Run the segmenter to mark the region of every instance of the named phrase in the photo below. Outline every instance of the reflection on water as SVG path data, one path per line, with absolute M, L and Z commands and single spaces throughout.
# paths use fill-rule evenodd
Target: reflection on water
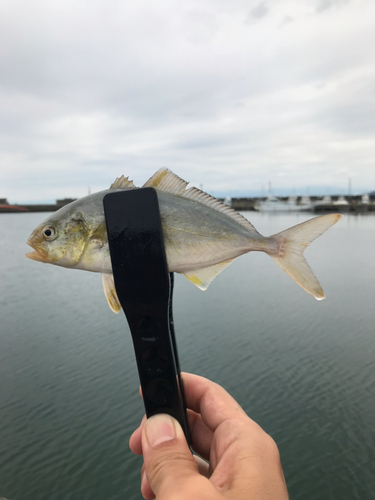
M 375 341 L 374 336 L 375 216 L 347 216 L 313 244 L 305 253 L 326 294 L 327 300 L 318 302 L 300 288 L 267 256 L 256 252 L 240 258 L 218 277 L 204 294 L 181 276 L 175 276 L 174 312 L 181 365 L 183 369 L 211 378 L 224 386 L 254 419 L 274 437 L 279 446 L 291 498 L 315 500 L 335 499 L 374 499 L 375 392 L 374 371 Z M 111 313 L 104 298 L 99 275 L 63 269 L 30 261 L 23 256 L 29 250 L 24 241 L 45 214 L 0 214 L 0 450 L 0 495 L 15 500 L 113 500 L 142 498 L 139 491 L 141 459 L 132 455 L 128 448 L 128 438 L 144 413 L 138 393 L 138 379 L 129 331 L 124 316 Z M 262 234 L 270 235 L 309 218 L 305 213 L 276 215 L 245 213 Z

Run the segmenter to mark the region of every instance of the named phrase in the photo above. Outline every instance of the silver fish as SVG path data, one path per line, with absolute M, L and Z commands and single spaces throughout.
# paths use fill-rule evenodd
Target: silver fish
M 188 183 L 167 169 L 160 169 L 142 187 L 155 187 L 158 196 L 168 267 L 170 272 L 182 273 L 201 290 L 206 290 L 213 279 L 237 257 L 251 251 L 261 251 L 266 253 L 305 290 L 319 300 L 326 298 L 317 279 L 302 254 L 309 244 L 340 219 L 341 214 L 330 214 L 312 219 L 269 237 L 262 236 L 247 219 L 218 200 L 194 187 L 187 189 Z M 104 292 L 110 307 L 116 313 L 121 309 L 114 285 L 102 202 L 105 195 L 112 190 L 136 189 L 132 181 L 122 176 L 111 185 L 110 189 L 95 193 L 68 204 L 51 215 L 32 232 L 27 242 L 35 251 L 25 254 L 30 259 L 69 268 L 101 273 Z

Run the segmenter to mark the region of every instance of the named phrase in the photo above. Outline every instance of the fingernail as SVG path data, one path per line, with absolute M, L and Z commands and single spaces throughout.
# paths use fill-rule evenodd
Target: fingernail
M 163 414 L 158 414 L 148 419 L 145 424 L 145 431 L 147 440 L 150 447 L 154 447 L 164 442 L 174 439 L 176 435 L 173 420 L 169 415 Z

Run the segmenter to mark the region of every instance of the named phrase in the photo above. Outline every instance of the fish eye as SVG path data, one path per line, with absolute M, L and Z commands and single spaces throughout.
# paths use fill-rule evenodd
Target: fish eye
M 50 226 L 47 226 L 43 228 L 42 232 L 45 238 L 50 241 L 54 239 L 56 236 L 56 231 L 54 227 Z

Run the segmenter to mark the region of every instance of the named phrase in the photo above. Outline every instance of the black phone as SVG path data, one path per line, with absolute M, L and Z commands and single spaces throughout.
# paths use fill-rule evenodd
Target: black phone
M 109 246 L 116 292 L 127 319 L 131 332 L 147 418 L 158 413 L 167 413 L 178 420 L 190 445 L 190 435 L 173 322 L 172 306 L 173 284 L 173 273 L 168 272 L 157 192 L 153 187 L 116 191 L 106 194 L 103 201 Z

